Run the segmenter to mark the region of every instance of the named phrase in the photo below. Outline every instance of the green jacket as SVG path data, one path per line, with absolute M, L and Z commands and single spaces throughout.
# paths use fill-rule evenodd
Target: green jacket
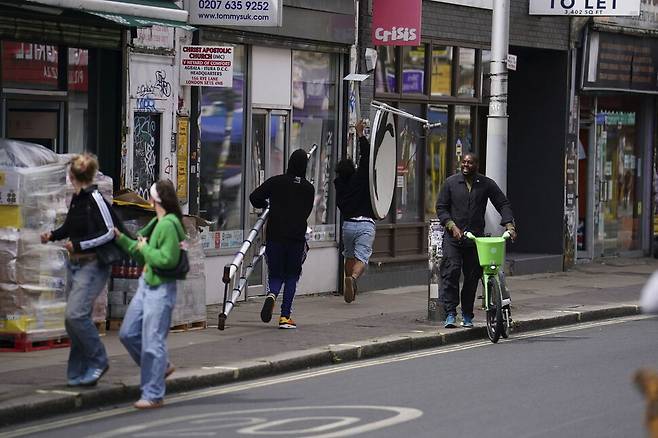
M 166 282 L 175 281 L 175 279 L 159 277 L 150 268 L 154 266 L 160 269 L 172 269 L 177 265 L 180 255 L 180 244 L 186 237 L 182 224 L 174 214 L 166 214 L 162 219 L 154 218 L 143 228 L 139 230 L 138 235 L 148 238 L 148 242 L 140 249 L 137 249 L 138 241 L 132 239 L 123 233 L 117 240 L 119 246 L 141 264 L 145 265 L 144 276 L 145 282 L 151 286 L 158 286 Z

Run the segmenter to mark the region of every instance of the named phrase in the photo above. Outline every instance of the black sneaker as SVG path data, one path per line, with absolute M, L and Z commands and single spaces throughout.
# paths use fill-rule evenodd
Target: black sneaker
M 276 298 L 276 296 L 272 293 L 268 293 L 263 304 L 261 312 L 261 320 L 265 323 L 271 322 L 273 310 Z

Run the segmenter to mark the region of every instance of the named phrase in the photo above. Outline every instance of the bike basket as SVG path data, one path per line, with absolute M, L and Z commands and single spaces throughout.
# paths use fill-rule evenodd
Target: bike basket
M 505 239 L 501 237 L 478 237 L 475 241 L 479 260 L 481 266 L 501 266 L 504 264 L 505 256 Z

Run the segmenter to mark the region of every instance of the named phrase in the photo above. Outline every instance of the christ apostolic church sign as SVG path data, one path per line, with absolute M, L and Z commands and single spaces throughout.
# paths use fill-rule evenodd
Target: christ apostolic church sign
M 233 47 L 227 46 L 183 46 L 182 50 L 180 70 L 181 85 L 192 86 L 221 87 L 232 87 L 233 81 Z
M 546 15 L 581 16 L 638 16 L 640 13 L 640 6 L 641 0 L 530 0 L 529 9 L 530 15 Z

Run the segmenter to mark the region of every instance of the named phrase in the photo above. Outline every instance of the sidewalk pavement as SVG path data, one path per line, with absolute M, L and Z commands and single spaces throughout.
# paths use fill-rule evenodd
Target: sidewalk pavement
M 168 393 L 204 387 L 394 353 L 399 353 L 486 337 L 483 311 L 476 310 L 475 329 L 444 329 L 441 323 L 427 321 L 427 286 L 410 287 L 366 292 L 358 295 L 355 302 L 347 305 L 339 295 L 300 296 L 296 298 L 293 316 L 298 324 L 298 330 L 278 330 L 276 312 L 270 324 L 260 322 L 261 298 L 242 303 L 230 313 L 225 332 L 217 330 L 216 325 L 207 329 L 169 334 L 170 357 L 178 369 L 167 381 Z M 641 287 L 652 272 L 658 268 L 658 260 L 647 258 L 617 258 L 578 266 L 569 272 L 507 277 L 512 299 L 512 312 L 516 332 L 591 320 L 639 314 L 638 300 Z M 0 353 L 0 425 L 32 420 L 51 415 L 135 400 L 139 397 L 139 371 L 120 344 L 116 331 L 110 331 L 103 337 L 110 359 L 110 370 L 95 388 L 66 388 L 65 372 L 68 348 L 26 353 Z

